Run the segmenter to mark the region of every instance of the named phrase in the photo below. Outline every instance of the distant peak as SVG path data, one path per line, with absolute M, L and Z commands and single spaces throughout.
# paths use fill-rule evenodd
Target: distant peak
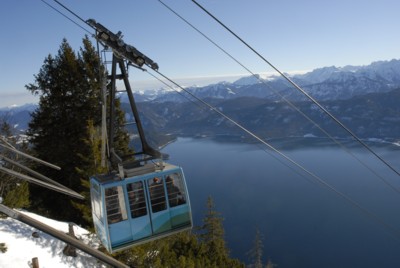
M 18 105 L 16 104 L 10 105 L 6 107 L 1 107 L 0 110 L 3 111 L 14 110 L 12 111 L 19 110 L 26 110 L 33 111 L 37 106 L 37 104 L 31 103 L 25 103 L 27 104 Z
M 252 85 L 255 84 L 260 83 L 260 80 L 264 79 L 258 74 L 256 74 L 254 75 L 242 77 L 234 82 L 233 84 L 240 86 L 248 85 Z

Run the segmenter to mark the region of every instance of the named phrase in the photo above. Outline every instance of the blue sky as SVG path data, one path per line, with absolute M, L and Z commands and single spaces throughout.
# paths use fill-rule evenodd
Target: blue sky
M 400 2 L 396 0 L 337 0 L 333 1 L 315 0 L 289 0 L 283 1 L 261 0 L 197 0 L 206 8 L 250 44 L 272 63 L 282 71 L 287 72 L 313 69 L 326 66 L 367 65 L 374 61 L 396 59 L 400 58 L 400 35 L 398 35 Z M 227 76 L 241 74 L 247 75 L 246 71 L 217 49 L 208 41 L 184 23 L 156 0 L 117 0 L 113 1 L 97 0 L 58 0 L 85 19 L 93 18 L 115 32 L 122 31 L 125 42 L 134 46 L 159 64 L 161 72 L 174 79 L 182 78 L 219 77 L 223 80 Z M 56 54 L 63 38 L 66 38 L 76 51 L 80 48 L 82 37 L 87 33 L 38 0 L 1 0 L 2 13 L 0 20 L 2 37 L 0 45 L 0 69 L 2 80 L 0 84 L 0 107 L 36 101 L 25 88 L 26 84 L 34 82 L 34 74 L 38 73 L 47 54 Z M 272 70 L 189 0 L 162 0 L 202 31 L 255 73 L 272 72 Z M 144 81 L 154 82 L 152 77 L 137 70 L 130 70 L 130 77 L 134 90 L 142 89 Z M 61 8 L 51 0 L 45 0 L 58 8 Z M 154 87 L 162 87 L 156 81 Z

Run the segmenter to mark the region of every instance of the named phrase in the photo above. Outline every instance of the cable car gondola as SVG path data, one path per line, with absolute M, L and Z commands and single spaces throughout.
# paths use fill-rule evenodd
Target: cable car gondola
M 165 164 L 162 169 L 157 169 L 155 164 L 150 164 L 144 167 L 125 171 L 130 176 L 122 180 L 117 174 L 94 176 L 90 179 L 94 226 L 102 243 L 109 252 L 114 252 L 134 245 L 192 228 L 192 219 L 189 198 L 182 168 L 169 164 Z
M 160 152 L 150 147 L 147 143 L 129 82 L 125 64 L 135 65 L 139 68 L 144 64 L 158 70 L 158 65 L 133 47 L 124 43 L 120 34 L 116 35 L 100 24 L 90 19 L 89 24 L 97 30 L 96 37 L 103 45 L 112 49 L 113 55 L 110 79 L 111 89 L 106 93 L 106 83 L 103 83 L 103 130 L 105 134 L 105 103 L 110 103 L 108 126 L 107 130 L 108 144 L 108 153 L 107 157 L 108 170 L 105 174 L 93 175 L 90 179 L 90 187 L 93 221 L 96 232 L 105 248 L 111 253 L 142 243 L 170 235 L 180 231 L 192 228 L 192 216 L 188 192 L 182 168 L 171 164 L 165 163 Z M 141 150 L 135 150 L 134 156 L 119 156 L 114 147 L 114 136 L 117 123 L 115 119 L 116 83 L 117 78 L 123 80 L 129 101 L 134 122 L 141 145 Z M 116 75 L 116 70 L 119 65 L 121 74 Z

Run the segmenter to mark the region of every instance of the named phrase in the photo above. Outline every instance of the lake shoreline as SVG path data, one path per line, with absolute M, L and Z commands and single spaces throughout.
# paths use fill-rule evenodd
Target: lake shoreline
M 303 136 L 297 136 L 277 137 L 264 139 L 266 143 L 273 144 L 278 143 L 285 148 L 285 143 L 289 146 L 296 144 L 301 144 L 309 146 L 328 146 L 328 147 L 341 145 L 352 148 L 359 146 L 363 146 L 359 142 L 352 138 L 344 138 L 334 137 L 335 141 L 327 137 L 320 137 L 312 135 L 305 135 Z M 247 138 L 243 136 L 234 135 L 226 134 L 219 134 L 217 135 L 198 135 L 194 136 L 184 135 L 178 135 L 173 138 L 166 143 L 159 146 L 158 147 L 160 151 L 169 145 L 175 142 L 180 138 L 187 138 L 197 140 L 211 140 L 222 143 L 236 143 L 253 145 L 260 144 L 261 146 L 261 143 L 252 138 Z M 383 146 L 394 146 L 394 148 L 400 147 L 400 139 L 391 139 L 369 138 L 361 139 L 361 141 L 370 146 L 374 146 L 378 147 Z

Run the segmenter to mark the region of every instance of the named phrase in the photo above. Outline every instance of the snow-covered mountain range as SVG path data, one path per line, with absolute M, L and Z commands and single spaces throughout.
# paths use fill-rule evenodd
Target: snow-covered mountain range
M 320 68 L 307 73 L 294 75 L 290 77 L 295 83 L 302 87 L 305 91 L 318 100 L 340 100 L 349 99 L 353 97 L 370 93 L 379 93 L 388 92 L 396 88 L 400 87 L 400 60 L 394 59 L 390 61 L 378 61 L 366 66 L 355 66 L 335 67 L 335 66 Z M 223 81 L 218 83 L 200 87 L 189 87 L 186 89 L 200 98 L 234 99 L 240 97 L 253 97 L 274 100 L 279 100 L 283 97 L 294 101 L 299 100 L 303 100 L 304 96 L 301 94 L 283 78 L 277 75 L 272 77 L 264 78 L 259 75 L 252 75 L 243 77 L 232 83 Z M 179 102 L 187 101 L 187 99 L 174 91 L 161 89 L 161 90 L 136 94 L 138 99 L 142 101 L 151 101 L 164 102 L 168 101 Z
M 340 100 L 349 99 L 355 96 L 364 95 L 370 93 L 384 93 L 400 87 L 400 59 L 394 59 L 389 61 L 378 61 L 365 66 L 353 66 L 335 67 L 335 66 L 319 68 L 307 73 L 289 76 L 291 80 L 300 86 L 309 94 L 316 99 L 321 101 L 328 100 Z M 293 101 L 304 100 L 304 96 L 300 93 L 282 77 L 278 75 L 265 77 L 257 74 L 242 77 L 234 82 L 221 81 L 221 82 L 204 86 L 193 86 L 185 88 L 200 98 L 231 99 L 242 97 L 251 97 L 275 100 L 279 100 L 283 97 Z M 173 90 L 170 88 L 162 88 L 136 92 L 134 94 L 137 102 L 145 102 L 149 101 L 162 102 L 183 102 L 188 101 L 188 96 L 179 89 Z M 23 112 L 32 112 L 36 105 L 27 104 L 26 105 L 0 108 L 0 114 L 7 113 L 11 115 Z M 128 102 L 126 95 L 121 95 L 122 102 Z M 181 94 L 176 93 L 180 90 Z
M 325 67 L 303 74 L 294 75 L 290 78 L 316 99 L 321 101 L 322 105 L 342 120 L 351 125 L 357 134 L 365 138 L 377 137 L 394 139 L 400 135 L 398 124 L 400 116 L 400 109 L 398 103 L 400 91 L 400 60 L 374 62 L 366 66 Z M 310 133 L 317 134 L 313 128 L 305 127 L 295 128 L 293 122 L 300 122 L 297 112 L 288 108 L 286 103 L 278 101 L 283 97 L 292 101 L 297 102 L 296 106 L 307 115 L 315 116 L 315 121 L 320 121 L 320 114 L 310 102 L 281 77 L 264 77 L 256 75 L 241 78 L 234 82 L 222 82 L 201 87 L 189 87 L 188 90 L 198 97 L 206 100 L 229 115 L 251 123 L 256 130 L 263 131 L 270 130 L 274 133 L 264 133 L 269 136 L 280 135 L 299 135 Z M 196 135 L 206 132 L 211 135 L 216 133 L 214 122 L 220 122 L 200 108 L 187 100 L 192 98 L 186 93 L 178 94 L 170 89 L 155 90 L 136 93 L 136 98 L 146 130 L 152 133 L 158 133 L 159 137 L 152 137 L 159 142 L 165 133 L 174 133 L 178 135 Z M 0 116 L 7 115 L 13 125 L 19 130 L 26 130 L 30 117 L 30 113 L 37 105 L 27 105 L 23 107 L 0 108 Z M 123 107 L 129 110 L 127 99 L 121 96 Z M 342 136 L 341 132 L 335 135 Z M 326 121 L 322 120 L 321 125 Z

